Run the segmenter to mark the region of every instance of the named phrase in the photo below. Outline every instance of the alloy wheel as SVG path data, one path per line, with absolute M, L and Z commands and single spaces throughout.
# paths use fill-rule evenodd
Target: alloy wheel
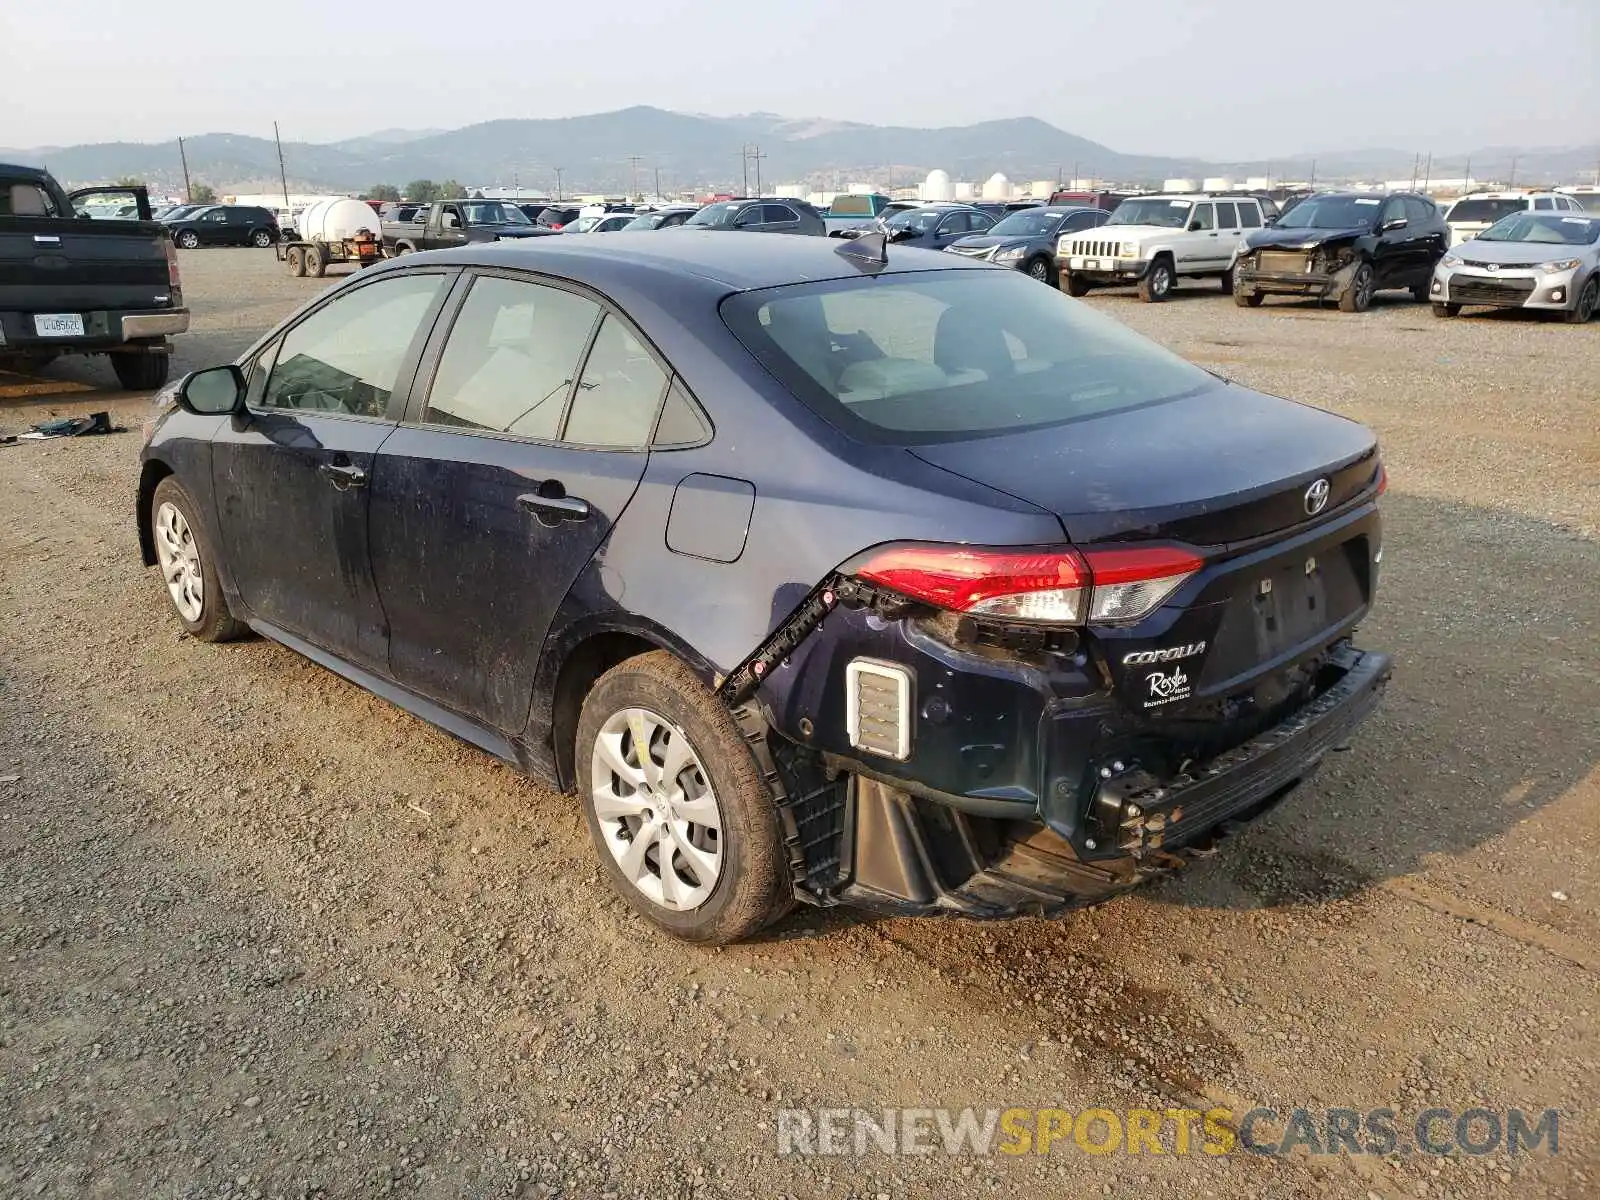
M 592 748 L 591 798 L 606 847 L 631 885 L 657 906 L 678 912 L 696 909 L 708 900 L 724 868 L 723 814 L 705 768 L 683 728 L 644 708 L 625 708 L 613 714 L 603 725 Z
M 171 502 L 163 502 L 157 510 L 154 523 L 155 546 L 160 567 L 174 606 L 186 621 L 194 623 L 200 620 L 204 604 L 204 592 L 202 568 L 197 545 L 183 513 Z
M 1043 259 L 1034 261 L 1028 268 L 1027 275 L 1038 281 L 1047 282 L 1049 275 L 1049 267 Z

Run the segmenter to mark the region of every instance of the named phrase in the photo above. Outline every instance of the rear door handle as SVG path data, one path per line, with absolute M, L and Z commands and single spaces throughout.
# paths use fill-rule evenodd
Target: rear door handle
M 364 487 L 368 480 L 368 473 L 363 469 L 350 464 L 342 464 L 331 462 L 324 462 L 319 468 L 320 472 L 333 483 L 334 487 L 339 490 Z
M 536 493 L 530 493 L 517 496 L 518 507 L 543 518 L 553 518 L 557 520 L 580 521 L 587 519 L 590 514 L 590 506 L 584 499 L 564 495 L 556 496 L 547 496 Z

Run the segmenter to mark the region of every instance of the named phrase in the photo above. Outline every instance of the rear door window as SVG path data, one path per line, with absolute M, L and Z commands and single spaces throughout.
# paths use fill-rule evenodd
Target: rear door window
M 649 351 L 623 320 L 609 313 L 603 319 L 584 367 L 561 438 L 565 442 L 604 449 L 642 448 L 650 442 L 668 377 Z
M 601 310 L 593 300 L 552 286 L 496 276 L 477 277 L 453 324 L 430 388 L 423 418 L 424 422 L 554 441 L 557 437 L 575 375 Z
M 418 272 L 380 280 L 346 291 L 287 331 L 260 400 L 262 407 L 376 418 L 384 417 L 402 365 L 407 360 L 415 339 L 426 333 L 421 324 L 448 280 L 445 274 Z
M 35 183 L 11 183 L 0 188 L 0 216 L 33 217 L 55 217 L 60 215 L 48 192 Z
M 1231 202 L 1219 202 L 1216 204 L 1217 224 L 1219 229 L 1234 229 L 1238 227 L 1235 205 Z

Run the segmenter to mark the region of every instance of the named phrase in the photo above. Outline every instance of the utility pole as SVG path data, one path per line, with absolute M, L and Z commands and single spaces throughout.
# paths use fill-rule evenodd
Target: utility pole
M 661 191 L 660 174 L 660 169 L 658 165 L 654 167 L 654 178 L 655 182 L 654 193 L 656 199 L 659 200 L 664 198 Z
M 1429 152 L 1425 163 L 1422 190 L 1426 193 L 1431 177 L 1431 152 Z
M 285 210 L 290 209 L 290 204 L 284 162 L 278 123 L 274 120 L 274 137 L 280 169 L 280 180 L 283 193 Z
M 1072 176 L 1068 182 L 1069 188 L 1077 188 L 1080 177 L 1079 170 L 1079 163 L 1075 160 L 1073 164 L 1073 169 Z
M 1510 175 L 1507 187 L 1511 188 L 1515 186 L 1516 167 L 1519 155 L 1513 155 L 1511 160 Z
M 632 155 L 630 159 L 632 178 L 632 187 L 629 198 L 631 200 L 639 198 L 638 181 L 638 170 L 639 164 L 642 160 L 640 155 Z
M 756 191 L 755 195 L 759 198 L 762 194 L 761 179 L 761 160 L 768 156 L 761 152 L 759 146 L 753 146 L 751 155 L 755 165 L 755 179 Z
M 1471 159 L 1469 155 L 1466 162 L 1463 180 L 1463 190 L 1470 191 L 1470 187 L 1472 179 L 1471 172 Z
M 749 196 L 749 144 L 741 144 L 741 151 L 742 181 L 741 195 Z
M 192 203 L 192 190 L 184 146 L 183 137 L 178 137 L 178 145 L 185 182 L 185 203 Z
M 520 200 L 520 194 L 519 173 L 514 170 L 513 177 L 513 190 L 515 199 Z
M 562 177 L 564 168 L 558 166 L 555 168 L 556 182 L 556 191 L 555 200 L 560 201 L 562 197 Z
M 1411 187 L 1414 191 L 1417 184 L 1420 167 L 1420 154 L 1414 154 L 1413 173 L 1411 179 Z
M 1316 159 L 1311 160 L 1310 174 L 1310 178 L 1307 185 L 1314 191 L 1315 190 L 1316 168 Z

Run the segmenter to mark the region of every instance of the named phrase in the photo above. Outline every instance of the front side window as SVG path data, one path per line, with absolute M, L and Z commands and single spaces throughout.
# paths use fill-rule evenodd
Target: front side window
M 445 275 L 434 273 L 413 273 L 375 281 L 342 294 L 287 331 L 261 400 L 262 407 L 382 418 L 386 415 L 390 395 L 423 321 L 447 281 Z
M 424 422 L 550 440 L 556 437 L 574 376 L 601 309 L 592 300 L 554 287 L 495 276 L 477 277 L 452 327 L 428 396 Z
M 733 218 L 733 213 L 743 206 L 735 202 L 719 202 L 705 206 L 688 218 L 685 224 L 699 226 L 715 226 L 727 223 Z
M 668 377 L 644 345 L 621 319 L 608 313 L 603 320 L 584 368 L 561 440 L 579 445 L 609 448 L 640 448 L 649 443 Z
M 58 217 L 54 201 L 43 187 L 33 183 L 13 183 L 0 188 L 0 216 L 33 217 Z
M 899 445 L 955 440 L 1045 427 L 1097 414 L 1174 399 L 1208 385 L 1207 374 L 1105 316 L 1011 271 L 929 271 L 871 279 L 847 278 L 739 293 L 722 303 L 722 316 L 736 337 L 806 405 L 854 437 Z
M 220 209 L 215 209 L 203 215 L 202 220 L 210 222 L 221 223 L 226 223 L 228 214 L 226 210 Z
M 1213 206 L 1209 204 L 1201 204 L 1196 206 L 1190 228 L 1197 231 L 1208 231 L 1216 228 Z

